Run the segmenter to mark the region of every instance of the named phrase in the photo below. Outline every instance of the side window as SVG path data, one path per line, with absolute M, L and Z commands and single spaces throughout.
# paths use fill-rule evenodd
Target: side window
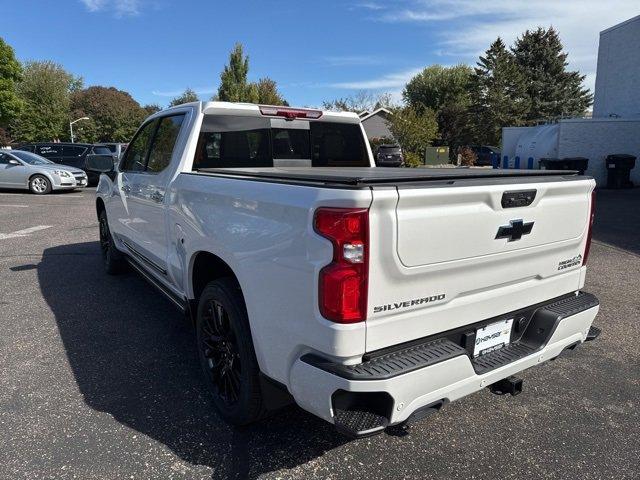
M 87 149 L 86 147 L 78 146 L 64 146 L 63 149 L 63 156 L 68 157 L 79 157 L 83 155 Z
M 184 114 L 165 117 L 161 119 L 153 140 L 148 159 L 147 166 L 148 171 L 157 173 L 162 171 L 170 164 L 175 144 L 185 116 Z
M 8 155 L 3 154 L 5 153 L 0 153 L 0 165 L 7 164 L 9 163 L 9 159 Z
M 62 146 L 50 145 L 37 145 L 35 153 L 45 157 L 45 158 L 58 157 L 62 157 Z
M 120 164 L 120 171 L 144 171 L 148 149 L 152 135 L 158 122 L 157 119 L 143 126 L 142 128 L 130 143 L 125 155 Z
M 111 155 L 113 152 L 108 147 L 104 146 L 94 146 L 92 150 L 91 154 L 104 155 Z

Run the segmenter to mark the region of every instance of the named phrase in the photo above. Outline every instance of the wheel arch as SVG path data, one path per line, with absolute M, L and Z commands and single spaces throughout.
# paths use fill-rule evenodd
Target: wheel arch
M 193 254 L 189 263 L 188 282 L 188 295 L 191 300 L 197 301 L 206 284 L 219 278 L 228 277 L 232 278 L 239 287 L 244 299 L 244 294 L 242 291 L 241 284 L 236 274 L 230 265 L 220 257 L 208 251 L 200 250 Z
M 97 197 L 96 202 L 96 215 L 99 217 L 102 212 L 106 210 L 106 207 L 104 201 L 101 197 Z

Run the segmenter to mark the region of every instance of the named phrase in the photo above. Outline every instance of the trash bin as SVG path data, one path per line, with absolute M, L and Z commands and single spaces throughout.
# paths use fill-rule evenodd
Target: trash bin
M 566 162 L 567 169 L 579 171 L 580 175 L 584 175 L 584 174 L 588 167 L 588 159 L 583 157 L 566 157 L 561 161 Z
M 607 179 L 607 188 L 613 189 L 632 188 L 633 184 L 630 179 L 630 172 L 635 166 L 636 156 L 625 154 L 613 154 L 606 157 L 606 166 L 608 174 Z

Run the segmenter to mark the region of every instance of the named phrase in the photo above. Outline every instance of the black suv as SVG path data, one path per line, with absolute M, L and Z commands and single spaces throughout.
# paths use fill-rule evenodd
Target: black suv
M 378 167 L 399 167 L 403 165 L 404 161 L 404 157 L 400 146 L 392 144 L 383 144 L 378 147 L 375 157 L 375 162 Z
M 99 179 L 99 172 L 89 171 L 85 168 L 87 156 L 94 155 L 104 155 L 113 158 L 113 154 L 108 147 L 104 146 L 80 143 L 66 143 L 62 142 L 56 143 L 49 143 L 39 142 L 19 145 L 16 149 L 29 151 L 44 157 L 49 160 L 55 163 L 62 164 L 82 169 L 87 173 L 88 181 L 89 185 L 96 185 Z

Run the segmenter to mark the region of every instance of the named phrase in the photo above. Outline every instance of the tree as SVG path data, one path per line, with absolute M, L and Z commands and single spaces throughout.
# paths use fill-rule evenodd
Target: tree
M 16 84 L 16 90 L 24 106 L 11 123 L 11 129 L 15 139 L 22 141 L 42 141 L 69 138 L 69 126 L 70 94 L 82 87 L 82 78 L 74 76 L 66 71 L 59 65 L 50 61 L 25 62 L 23 69 L 23 78 Z
M 146 116 L 149 116 L 162 110 L 161 106 L 157 104 L 148 104 L 141 107 L 144 111 Z
M 258 80 L 256 85 L 258 96 L 258 103 L 265 105 L 270 105 L 289 106 L 288 102 L 284 99 L 278 90 L 276 82 L 267 77 Z
M 21 101 L 16 91 L 16 84 L 21 80 L 22 74 L 22 68 L 19 62 L 15 57 L 14 51 L 0 36 L 0 128 L 5 129 L 9 124 L 19 113 L 22 105 Z
M 407 107 L 394 109 L 388 120 L 390 130 L 394 137 L 405 152 L 405 157 L 418 159 L 411 163 L 421 162 L 424 157 L 425 148 L 430 145 L 437 135 L 438 130 L 438 126 L 435 113 L 430 109 L 424 109 L 420 112 L 408 105 Z M 407 156 L 407 152 L 412 155 Z
M 258 103 L 258 90 L 256 84 L 247 82 L 247 78 L 249 67 L 249 57 L 244 55 L 243 46 L 238 42 L 231 52 L 229 58 L 229 64 L 225 66 L 223 71 L 220 76 L 221 80 L 216 99 L 221 101 Z
M 170 103 L 169 102 L 169 107 L 177 106 L 181 104 L 199 101 L 199 98 L 196 92 L 190 88 L 187 88 L 182 94 L 172 99 Z
M 83 123 L 77 134 L 78 140 L 90 142 L 128 142 L 135 132 L 146 115 L 146 113 L 138 103 L 132 98 L 130 94 L 112 87 L 93 86 L 73 93 L 71 97 L 71 108 L 74 118 L 85 116 L 89 117 L 89 121 Z
M 415 76 L 408 82 L 403 91 L 403 97 L 407 104 L 419 114 L 425 111 L 435 112 L 439 135 L 439 143 L 449 146 L 452 159 L 458 146 L 465 144 L 469 141 L 468 114 L 468 108 L 471 103 L 470 86 L 473 71 L 469 66 L 460 64 L 452 67 L 444 67 L 440 65 L 433 65 L 426 68 Z
M 375 94 L 369 91 L 363 90 L 353 95 L 328 101 L 323 101 L 323 107 L 325 110 L 340 111 L 347 111 L 356 113 L 360 113 L 366 111 L 370 112 L 382 107 L 389 109 L 393 109 L 393 104 L 391 96 L 389 93 Z
M 471 109 L 470 122 L 473 129 L 474 143 L 496 145 L 500 144 L 502 127 L 523 125 L 530 106 L 530 102 L 527 92 L 525 79 L 513 56 L 507 49 L 503 41 L 499 37 L 480 58 L 475 69 L 471 87 L 473 102 Z
M 517 39 L 512 49 L 515 60 L 525 80 L 527 93 L 531 103 L 526 119 L 530 121 L 548 120 L 564 116 L 582 116 L 592 102 L 593 97 L 589 90 L 583 87 L 585 76 L 576 71 L 567 71 L 567 54 L 563 52 L 563 47 L 558 34 L 553 27 L 546 29 L 540 27 L 534 31 L 527 30 L 522 36 Z
M 473 71 L 469 66 L 460 64 L 452 67 L 444 67 L 440 65 L 433 65 L 426 68 L 415 76 L 408 82 L 403 91 L 403 97 L 407 104 L 418 110 L 426 109 L 428 108 L 436 112 L 445 106 L 458 105 L 466 105 L 470 104 L 469 84 Z

